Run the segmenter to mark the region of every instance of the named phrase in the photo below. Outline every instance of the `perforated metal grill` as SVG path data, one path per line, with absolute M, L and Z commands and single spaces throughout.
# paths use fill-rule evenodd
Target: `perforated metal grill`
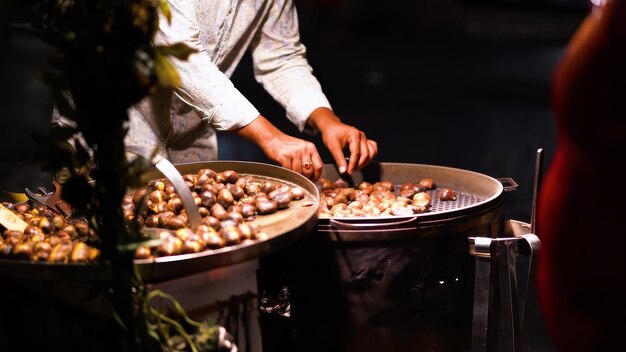
M 430 212 L 435 212 L 451 210 L 462 209 L 484 201 L 486 198 L 481 197 L 471 194 L 459 192 L 455 191 L 456 195 L 456 200 L 448 200 L 442 201 L 439 196 L 439 189 L 427 191 L 431 197 L 431 206 Z

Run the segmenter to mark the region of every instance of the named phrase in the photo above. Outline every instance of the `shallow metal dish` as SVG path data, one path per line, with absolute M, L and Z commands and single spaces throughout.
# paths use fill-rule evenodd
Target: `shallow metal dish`
M 315 184 L 303 176 L 285 168 L 262 163 L 233 161 L 214 161 L 174 165 L 181 174 L 194 173 L 203 168 L 210 168 L 217 172 L 228 170 L 234 170 L 241 175 L 262 179 L 266 179 L 301 187 L 306 191 L 304 199 L 292 202 L 289 208 L 269 215 L 259 216 L 249 224 L 268 234 L 268 238 L 213 250 L 209 250 L 191 254 L 176 255 L 146 259 L 136 259 L 135 263 L 145 282 L 157 282 L 256 259 L 284 248 L 295 242 L 302 236 L 313 230 L 318 221 L 317 212 L 319 205 L 319 192 Z M 107 264 L 80 263 L 61 264 L 57 263 L 44 263 L 5 259 L 0 259 L 0 276 L 24 280 L 45 280 L 99 282 L 111 279 L 111 274 Z M 143 176 L 146 181 L 165 177 L 156 169 L 151 169 Z
M 432 198 L 432 207 L 430 211 L 406 216 L 376 217 L 336 217 L 319 219 L 317 230 L 333 241 L 348 242 L 375 241 L 437 235 L 454 232 L 462 232 L 484 226 L 495 227 L 486 229 L 489 233 L 499 233 L 504 213 L 504 192 L 517 189 L 517 184 L 509 178 L 497 179 L 477 172 L 450 167 L 424 164 L 383 162 L 371 164 L 359 171 L 355 171 L 352 175 L 340 175 L 334 165 L 326 164 L 321 176 L 332 181 L 342 178 L 355 188 L 362 181 L 374 182 L 385 180 L 389 181 L 397 187 L 407 182 L 418 182 L 423 178 L 433 178 L 437 188 L 428 192 Z M 457 201 L 439 201 L 439 191 L 443 188 L 448 188 L 457 192 Z
M 319 205 L 319 192 L 315 184 L 303 176 L 285 168 L 254 162 L 226 161 L 217 161 L 213 162 L 193 163 L 174 165 L 182 175 L 196 172 L 203 168 L 209 168 L 217 172 L 228 170 L 235 170 L 240 176 L 250 176 L 254 178 L 274 181 L 304 188 L 306 196 L 301 200 L 293 201 L 288 209 L 281 210 L 273 214 L 258 216 L 248 224 L 270 235 L 267 239 L 222 248 L 215 250 L 208 250 L 197 253 L 167 256 L 150 259 L 137 259 L 135 262 L 143 277 L 149 281 L 164 280 L 255 259 L 274 252 L 284 248 L 312 230 L 318 221 L 317 212 Z M 153 170 L 144 176 L 146 181 L 164 177 L 158 170 Z

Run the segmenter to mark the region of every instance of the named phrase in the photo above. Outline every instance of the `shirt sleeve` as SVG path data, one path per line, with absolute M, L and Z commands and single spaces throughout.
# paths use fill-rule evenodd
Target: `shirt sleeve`
M 306 123 L 312 111 L 320 107 L 331 108 L 329 101 L 322 91 L 321 85 L 312 72 L 313 71 L 306 58 L 306 49 L 300 40 L 297 13 L 292 0 L 276 0 L 272 6 L 264 23 L 251 44 L 255 78 L 273 98 L 285 108 L 288 119 L 294 123 L 300 131 L 314 132 Z
M 195 109 L 204 120 L 217 130 L 229 130 L 244 127 L 258 117 L 259 112 L 234 86 L 227 76 L 223 74 L 211 60 L 209 54 L 199 40 L 199 28 L 193 1 L 183 0 L 169 0 L 172 14 L 170 24 L 164 16 L 160 16 L 160 29 L 155 38 L 155 45 L 168 45 L 183 42 L 197 51 L 189 56 L 187 60 L 181 60 L 171 57 L 171 62 L 177 70 L 181 79 L 181 85 L 174 91 L 180 98 Z

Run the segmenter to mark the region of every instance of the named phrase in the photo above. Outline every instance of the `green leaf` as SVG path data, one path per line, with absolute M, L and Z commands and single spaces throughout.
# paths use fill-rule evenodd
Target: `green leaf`
M 161 54 L 157 51 L 155 54 L 155 72 L 157 76 L 159 82 L 163 87 L 170 88 L 174 88 L 180 85 L 180 78 L 177 71 L 167 57 Z
M 158 334 L 154 329 L 150 328 L 148 330 L 148 335 L 154 339 L 158 342 L 160 342 L 160 338 Z
M 114 308 L 112 311 L 113 318 L 120 326 L 123 330 L 128 331 L 128 330 L 122 319 L 118 313 Z
M 180 60 L 187 60 L 189 56 L 193 53 L 197 53 L 199 51 L 196 49 L 191 47 L 186 44 L 181 42 L 182 43 L 176 43 L 171 45 L 163 46 L 158 46 L 154 49 L 159 53 L 163 55 L 173 56 Z

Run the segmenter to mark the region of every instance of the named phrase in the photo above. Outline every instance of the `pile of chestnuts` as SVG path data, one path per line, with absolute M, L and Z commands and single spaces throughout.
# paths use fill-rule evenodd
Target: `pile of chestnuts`
M 268 234 L 257 230 L 248 223 L 258 216 L 272 214 L 290 207 L 293 201 L 304 199 L 306 194 L 301 187 L 289 185 L 277 180 L 268 180 L 248 175 L 240 177 L 235 170 L 216 172 L 210 169 L 202 169 L 194 174 L 186 174 L 182 177 L 189 188 L 203 223 L 196 228 L 191 228 L 183 202 L 170 181 L 166 179 L 153 180 L 146 186 L 133 191 L 125 196 L 121 205 L 126 222 L 135 221 L 140 227 L 155 228 L 160 240 L 155 246 L 139 246 L 135 252 L 135 258 L 142 259 L 211 250 L 244 243 L 266 239 Z M 85 220 L 64 217 L 42 205 L 34 205 L 29 202 L 17 203 L 3 202 L 4 206 L 12 211 L 29 225 L 22 231 L 3 229 L 0 238 L 0 258 L 18 259 L 42 262 L 66 263 L 93 262 L 100 258 L 100 251 L 96 246 L 99 241 L 98 236 Z
M 428 191 L 436 189 L 435 182 L 430 178 L 424 178 L 415 183 L 409 182 L 397 186 L 390 182 L 385 180 L 372 183 L 364 181 L 360 182 L 356 187 L 351 187 L 347 181 L 343 179 L 332 181 L 323 177 L 319 182 L 321 194 L 320 207 L 318 213 L 319 218 L 344 217 L 368 217 L 401 216 L 424 213 L 431 210 L 431 196 Z
M 250 176 L 240 176 L 234 169 L 220 172 L 205 168 L 194 174 L 181 175 L 189 188 L 203 224 L 194 229 L 190 227 L 187 212 L 179 195 L 170 181 L 166 179 L 152 180 L 148 185 L 129 194 L 124 199 L 122 205 L 126 221 L 135 221 L 143 227 L 170 230 L 160 232 L 160 244 L 153 247 L 138 247 L 134 257 L 142 259 L 211 250 L 267 238 L 268 235 L 253 228 L 248 222 L 254 220 L 257 216 L 270 214 L 289 208 L 293 200 L 299 200 L 305 197 L 304 189 L 278 181 L 272 181 Z
M 98 242 L 98 237 L 90 227 L 87 221 L 80 219 L 68 219 L 42 205 L 32 205 L 29 201 L 15 204 L 3 201 L 2 205 L 12 211 L 28 224 L 23 231 L 4 229 L 0 238 L 0 258 L 55 263 L 77 263 L 96 262 L 100 256 L 100 250 L 93 245 Z

